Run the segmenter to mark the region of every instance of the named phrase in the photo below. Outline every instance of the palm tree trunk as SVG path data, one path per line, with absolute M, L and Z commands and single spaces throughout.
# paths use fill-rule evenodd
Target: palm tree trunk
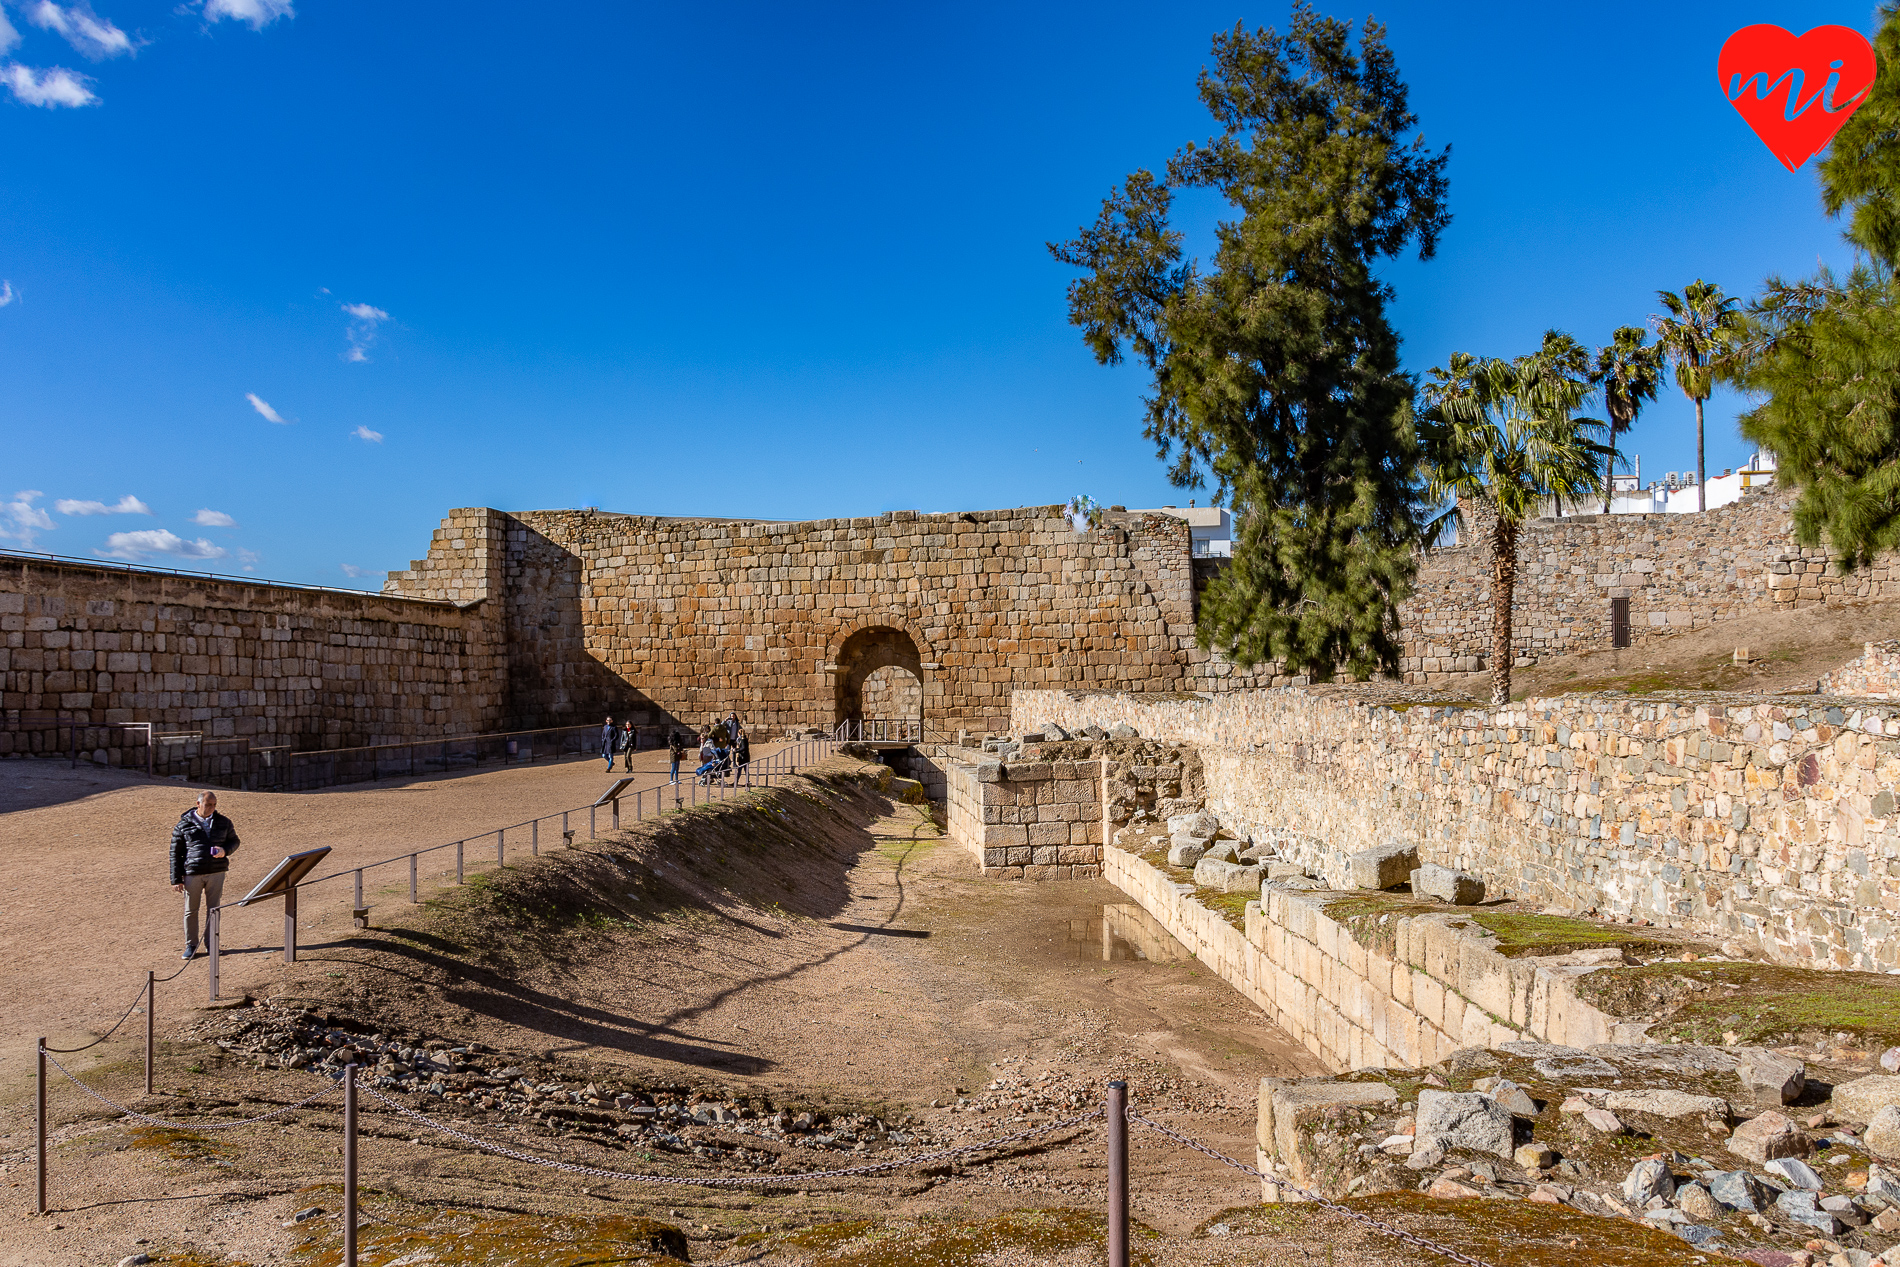
M 1511 680 L 1514 655 L 1512 630 L 1514 591 L 1517 566 L 1517 526 L 1500 517 L 1495 524 L 1493 535 L 1492 628 L 1491 668 L 1492 690 L 1491 704 L 1495 707 L 1508 705 L 1511 698 Z
M 1606 463 L 1603 490 L 1602 513 L 1606 515 L 1610 514 L 1613 499 L 1614 465 L 1617 456 L 1613 436 L 1611 446 L 1611 452 L 1606 455 Z
M 1698 499 L 1698 511 L 1706 511 L 1706 484 L 1704 458 L 1704 399 L 1699 397 L 1695 399 L 1696 423 L 1697 475 Z

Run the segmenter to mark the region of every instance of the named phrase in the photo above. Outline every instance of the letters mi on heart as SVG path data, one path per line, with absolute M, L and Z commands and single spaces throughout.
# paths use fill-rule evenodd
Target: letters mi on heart
M 1876 77 L 1876 56 L 1866 38 L 1852 28 L 1836 25 L 1816 26 L 1798 37 L 1776 24 L 1758 24 L 1739 29 L 1725 43 L 1718 57 L 1718 71 L 1724 95 L 1781 162 L 1793 172 L 1824 147 L 1865 99 Z

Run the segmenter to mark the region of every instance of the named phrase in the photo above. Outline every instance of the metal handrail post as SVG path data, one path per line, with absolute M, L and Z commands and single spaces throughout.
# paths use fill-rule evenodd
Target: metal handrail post
M 343 1071 L 344 1111 L 343 1133 L 344 1137 L 343 1267 L 357 1267 L 357 1108 L 356 1063 L 346 1064 Z
M 37 1189 L 37 1214 L 44 1215 L 47 1210 L 47 1157 L 46 1090 L 47 1082 L 45 1037 L 37 1039 L 37 1073 L 35 1099 Z
M 148 969 L 147 973 L 144 1078 L 144 1094 L 149 1097 L 153 1094 L 155 984 L 155 972 Z
M 611 829 L 618 831 L 620 826 L 619 797 L 614 797 L 610 803 L 610 813 Z
M 1126 1107 L 1127 1103 L 1127 1084 L 1123 1081 L 1111 1081 L 1108 1085 L 1107 1111 L 1108 1127 L 1108 1169 L 1107 1252 L 1109 1267 L 1128 1267 L 1128 1163 Z
M 297 886 L 292 884 L 285 890 L 284 905 L 284 963 L 293 965 L 296 961 L 297 944 L 296 939 L 296 924 L 298 911 Z

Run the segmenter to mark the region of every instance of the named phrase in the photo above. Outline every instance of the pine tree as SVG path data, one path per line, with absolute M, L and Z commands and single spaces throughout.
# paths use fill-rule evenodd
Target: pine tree
M 1397 605 L 1408 594 L 1421 532 L 1412 380 L 1399 369 L 1398 338 L 1386 318 L 1392 290 L 1373 275 L 1373 263 L 1415 247 L 1429 259 L 1446 224 L 1446 151 L 1433 154 L 1423 143 L 1381 26 L 1367 21 L 1354 52 L 1351 27 L 1299 4 L 1287 35 L 1238 26 L 1213 40 L 1213 67 L 1200 76 L 1200 95 L 1222 130 L 1205 145 L 1187 144 L 1170 159 L 1165 180 L 1138 170 L 1106 199 L 1097 222 L 1051 250 L 1058 259 L 1088 270 L 1069 287 L 1070 316 L 1101 363 L 1114 364 L 1131 351 L 1152 371 L 1145 428 L 1179 488 L 1217 482 L 1216 503 L 1231 498 L 1239 529 L 1232 567 L 1202 596 L 1198 637 L 1245 666 L 1271 659 L 1323 679 L 1343 668 L 1358 678 L 1399 666 Z M 1183 258 L 1181 234 L 1168 225 L 1173 192 L 1185 188 L 1217 189 L 1239 215 L 1221 224 L 1209 271 Z
M 1728 374 L 1763 401 L 1741 417 L 1743 436 L 1778 455 L 1778 478 L 1799 490 L 1793 514 L 1796 539 L 1806 546 L 1827 544 L 1843 572 L 1869 562 L 1880 552 L 1900 548 L 1900 286 L 1895 275 L 1900 259 L 1900 3 L 1883 3 L 1874 44 L 1881 71 L 1865 100 L 1836 136 L 1818 169 L 1824 205 L 1831 215 L 1849 215 L 1844 237 L 1855 247 L 1857 262 L 1844 278 L 1824 268 L 1813 278 L 1795 283 L 1769 278 L 1762 297 L 1750 306 L 1747 334 Z

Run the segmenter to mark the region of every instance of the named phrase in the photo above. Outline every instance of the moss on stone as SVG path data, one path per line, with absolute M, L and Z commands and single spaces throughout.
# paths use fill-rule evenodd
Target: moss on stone
M 810 1251 L 809 1267 L 942 1267 L 985 1262 L 1022 1253 L 1053 1255 L 1069 1250 L 1106 1244 L 1106 1216 L 1096 1211 L 1057 1208 L 1014 1210 L 986 1219 L 946 1221 L 924 1219 L 860 1220 L 825 1224 L 788 1234 L 743 1238 L 750 1244 Z M 1156 1260 L 1141 1244 L 1156 1240 L 1154 1231 L 1135 1223 L 1132 1228 L 1131 1262 L 1151 1267 Z
M 1722 1045 L 1731 1032 L 1742 1046 L 1760 1044 L 1807 1031 L 1853 1034 L 1869 1047 L 1879 1048 L 1900 1043 L 1900 979 L 1880 974 L 1802 968 L 1756 963 L 1709 963 L 1695 961 L 1608 968 L 1584 975 L 1575 983 L 1580 998 L 1616 1016 L 1662 1013 L 1664 1018 L 1649 1030 L 1650 1038 Z
M 1665 943 L 1626 932 L 1620 927 L 1577 918 L 1506 911 L 1480 911 L 1470 913 L 1471 920 L 1497 937 L 1496 951 L 1507 957 L 1562 954 L 1577 950 L 1619 947 L 1638 955 L 1659 952 L 1665 948 Z

